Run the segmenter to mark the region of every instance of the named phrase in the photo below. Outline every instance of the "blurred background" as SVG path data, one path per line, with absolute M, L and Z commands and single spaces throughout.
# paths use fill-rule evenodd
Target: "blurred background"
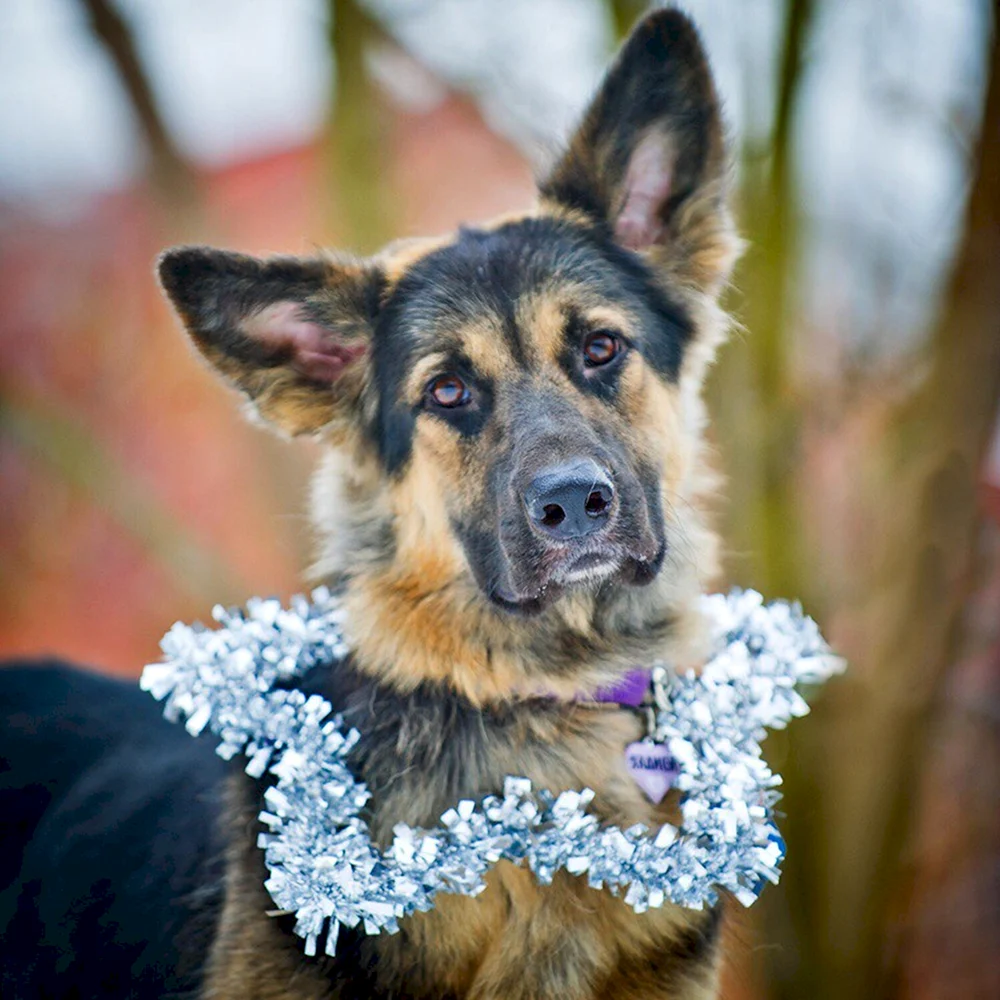
M 683 5 L 701 25 L 725 102 L 737 160 L 738 218 L 749 243 L 727 303 L 741 324 L 708 386 L 715 442 L 730 483 L 720 520 L 728 547 L 727 581 L 802 599 L 851 666 L 817 698 L 812 719 L 768 740 L 766 753 L 787 781 L 781 824 L 790 845 L 783 881 L 735 923 L 723 994 L 728 1000 L 1000 997 L 1000 85 L 995 0 L 692 0 Z M 646 4 L 629 0 L 5 0 L 0 6 L 0 653 L 54 652 L 135 677 L 173 620 L 206 618 L 211 604 L 299 590 L 309 544 L 304 501 L 311 446 L 287 446 L 243 422 L 231 397 L 197 364 L 151 279 L 154 255 L 172 242 L 204 241 L 253 252 L 307 252 L 320 244 L 369 252 L 390 237 L 434 233 L 530 203 L 538 172 L 578 116 L 616 44 Z

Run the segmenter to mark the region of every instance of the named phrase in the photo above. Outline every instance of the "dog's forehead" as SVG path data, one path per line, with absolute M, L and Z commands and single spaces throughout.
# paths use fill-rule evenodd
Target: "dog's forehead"
M 490 354 L 518 363 L 558 351 L 566 315 L 577 308 L 612 307 L 627 308 L 629 298 L 618 269 L 587 230 L 556 218 L 528 217 L 487 228 L 462 228 L 451 242 L 434 245 L 426 254 L 409 254 L 393 285 L 384 336 L 396 341 L 408 354 L 451 349 L 470 358 L 479 352 L 487 366 Z
M 557 359 L 573 316 L 584 318 L 590 327 L 607 324 L 645 341 L 642 354 L 668 381 L 676 378 L 684 345 L 693 334 L 693 323 L 680 295 L 673 294 L 657 280 L 639 256 L 622 248 L 599 229 L 561 215 L 538 214 L 504 221 L 481 228 L 463 228 L 451 239 L 409 244 L 389 262 L 389 290 L 377 330 L 376 349 L 383 376 L 408 366 L 422 356 L 434 354 L 460 356 L 488 376 Z

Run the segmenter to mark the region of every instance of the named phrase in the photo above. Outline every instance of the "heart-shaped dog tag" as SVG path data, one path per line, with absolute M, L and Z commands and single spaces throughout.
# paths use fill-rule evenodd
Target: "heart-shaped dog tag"
M 659 804 L 681 771 L 665 745 L 644 741 L 631 743 L 625 750 L 627 766 L 630 774 L 645 794 L 654 804 Z

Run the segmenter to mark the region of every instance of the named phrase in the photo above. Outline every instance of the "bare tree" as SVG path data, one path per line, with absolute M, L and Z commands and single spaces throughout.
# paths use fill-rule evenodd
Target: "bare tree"
M 179 151 L 164 122 L 141 60 L 129 25 L 109 0 L 81 0 L 93 31 L 111 58 L 138 122 L 150 154 L 153 179 L 172 202 L 189 203 L 193 200 L 195 187 L 190 166 Z
M 369 49 L 381 37 L 381 28 L 357 0 L 329 0 L 330 44 L 336 67 L 332 122 L 329 131 L 329 161 L 338 221 L 346 231 L 342 237 L 355 250 L 366 252 L 377 248 L 392 236 L 386 157 L 386 108 L 365 63 Z

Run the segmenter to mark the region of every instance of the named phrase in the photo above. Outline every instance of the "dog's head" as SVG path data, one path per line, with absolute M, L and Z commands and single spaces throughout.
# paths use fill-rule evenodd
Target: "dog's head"
M 317 526 L 324 539 L 319 568 L 346 581 L 358 647 L 386 672 L 425 649 L 427 662 L 406 677 L 452 675 L 456 659 L 494 679 L 462 682 L 462 688 L 506 689 L 520 670 L 572 675 L 572 685 L 598 678 L 571 665 L 634 656 L 644 640 L 661 640 L 713 560 L 696 502 L 701 474 L 699 384 L 722 327 L 715 301 L 736 249 L 725 200 L 727 165 L 717 97 L 696 31 L 680 13 L 662 10 L 641 22 L 613 65 L 568 149 L 541 185 L 539 203 L 531 212 L 433 241 L 404 241 L 365 261 L 333 257 L 259 259 L 206 248 L 180 248 L 163 255 L 159 277 L 203 355 L 247 397 L 259 416 L 290 434 L 320 436 L 339 457 L 324 464 L 317 483 Z

